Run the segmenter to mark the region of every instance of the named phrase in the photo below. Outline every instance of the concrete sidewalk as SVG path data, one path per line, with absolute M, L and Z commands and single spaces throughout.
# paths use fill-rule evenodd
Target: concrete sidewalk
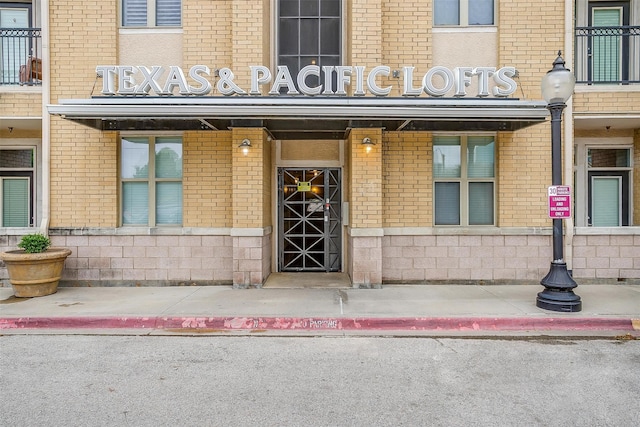
M 484 336 L 488 335 L 533 335 L 617 336 L 640 337 L 640 285 L 581 285 L 574 291 L 582 298 L 583 310 L 577 313 L 561 313 L 538 309 L 535 304 L 537 293 L 543 290 L 543 286 L 519 285 L 386 285 L 379 289 L 234 289 L 228 286 L 158 287 L 116 287 L 80 288 L 60 287 L 56 294 L 30 299 L 14 298 L 12 288 L 0 288 L 0 334 L 46 333 L 169 334 L 173 333 L 222 334 L 334 335 L 343 334 Z

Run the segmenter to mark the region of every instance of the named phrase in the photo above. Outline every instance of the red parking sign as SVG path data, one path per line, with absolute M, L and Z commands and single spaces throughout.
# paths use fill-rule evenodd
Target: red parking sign
M 563 219 L 571 217 L 571 191 L 570 186 L 550 186 L 548 189 L 549 211 L 549 217 L 553 219 Z

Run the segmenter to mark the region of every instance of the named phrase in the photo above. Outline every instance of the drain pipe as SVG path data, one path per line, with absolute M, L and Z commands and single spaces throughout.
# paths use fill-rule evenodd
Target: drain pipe
M 564 183 L 572 183 L 573 195 L 575 199 L 575 182 L 573 182 L 574 134 L 573 111 L 573 99 L 569 98 L 566 103 L 567 107 L 564 113 L 565 118 L 564 123 Z M 573 11 L 573 6 L 574 0 L 565 0 L 565 15 L 564 53 L 565 63 L 570 64 L 570 68 L 574 68 L 573 35 L 574 24 Z M 564 258 L 570 273 L 572 273 L 573 243 L 573 239 L 575 231 L 574 226 L 574 217 L 573 215 L 566 219 Z
M 51 189 L 50 182 L 50 118 L 47 107 L 50 102 L 50 83 L 51 77 L 50 68 L 49 33 L 49 0 L 43 0 L 41 5 L 42 57 L 42 114 L 41 145 L 42 167 L 41 175 L 42 183 L 42 210 L 40 226 L 40 230 L 43 234 L 48 235 L 50 216 L 50 193 Z

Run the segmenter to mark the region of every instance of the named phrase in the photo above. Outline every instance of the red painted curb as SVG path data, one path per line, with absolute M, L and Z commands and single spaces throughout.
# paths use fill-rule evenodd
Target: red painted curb
M 303 318 L 291 317 L 141 317 L 109 316 L 107 317 L 38 317 L 0 318 L 0 330 L 21 329 L 154 329 L 158 330 L 185 329 L 199 330 L 208 329 L 227 331 L 253 330 L 302 331 L 338 330 L 353 331 L 556 331 L 560 330 L 575 331 L 601 331 L 605 330 L 626 331 L 634 331 L 634 320 L 627 318 L 588 318 L 584 317 L 566 318 L 500 318 L 448 317 L 390 318 L 319 318 L 307 317 Z

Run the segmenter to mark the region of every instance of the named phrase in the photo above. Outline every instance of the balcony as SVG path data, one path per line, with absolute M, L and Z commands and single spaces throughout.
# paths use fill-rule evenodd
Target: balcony
M 621 85 L 640 84 L 640 26 L 599 26 L 595 27 L 575 27 L 575 74 L 577 83 L 590 85 L 599 84 Z
M 40 85 L 42 80 L 41 43 L 41 28 L 0 28 L 0 86 L 15 85 Z

